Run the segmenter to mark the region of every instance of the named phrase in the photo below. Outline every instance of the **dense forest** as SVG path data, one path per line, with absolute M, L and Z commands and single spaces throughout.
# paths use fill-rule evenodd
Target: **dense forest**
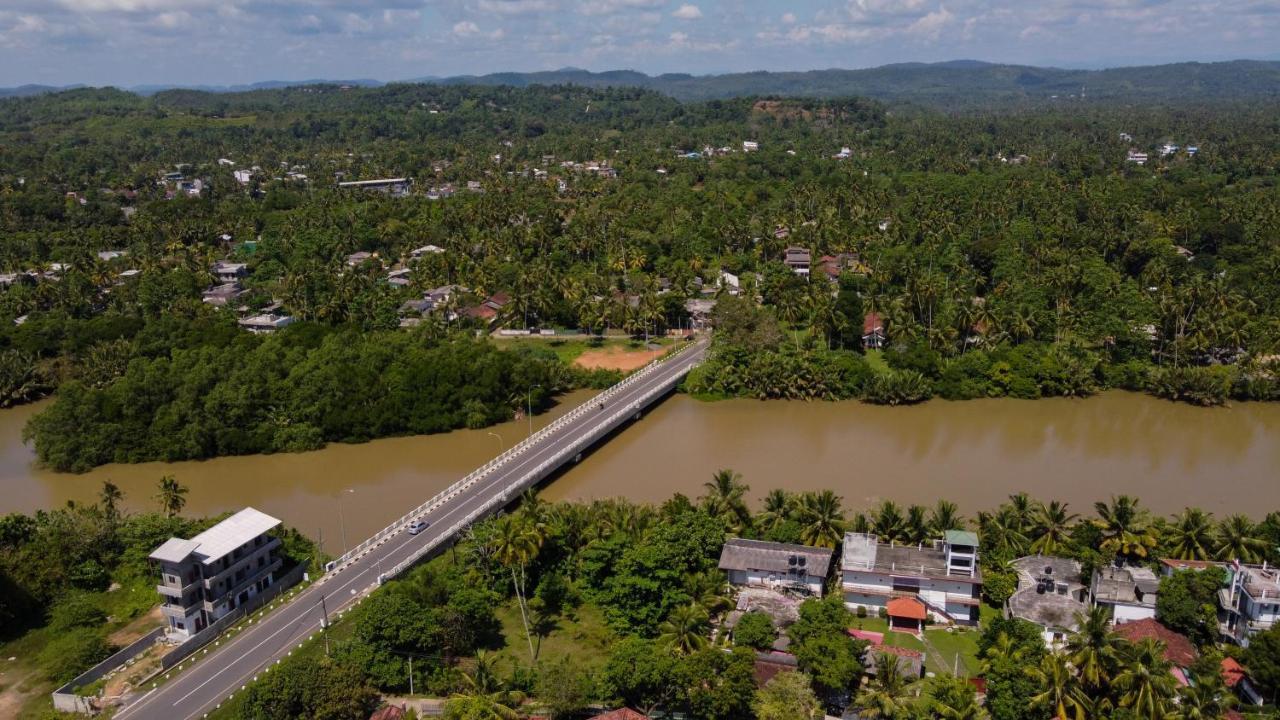
M 177 90 L 147 96 L 87 89 L 0 101 L 0 316 L 0 401 L 9 405 L 63 390 L 29 430 L 42 459 L 58 468 L 83 469 L 102 462 L 307 448 L 320 443 L 483 424 L 509 417 L 535 383 L 544 395 L 588 381 L 534 351 L 509 357 L 461 336 L 501 327 L 651 336 L 703 321 L 701 300 L 721 303 L 705 320 L 721 328 L 711 361 L 688 381 L 698 395 L 917 401 L 926 398 L 1079 396 L 1118 387 L 1204 404 L 1279 396 L 1280 268 L 1279 115 L 1271 102 L 1158 105 L 1106 102 L 943 112 L 860 99 L 741 98 L 684 103 L 649 90 L 631 88 L 404 86 L 314 86 L 224 94 Z M 270 337 L 251 337 L 234 322 L 259 313 L 286 314 L 298 322 Z M 227 305 L 215 303 L 217 261 L 244 264 Z M 338 188 L 337 181 L 408 178 L 401 193 Z M 426 309 L 405 309 L 439 288 L 453 288 L 449 299 Z M 808 276 L 782 263 L 788 247 L 809 256 Z M 870 326 L 884 336 L 867 349 Z

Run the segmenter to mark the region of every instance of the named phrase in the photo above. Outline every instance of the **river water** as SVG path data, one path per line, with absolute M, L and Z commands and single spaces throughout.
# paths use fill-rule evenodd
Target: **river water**
M 851 509 L 865 508 L 883 498 L 929 504 L 948 497 L 971 515 L 1022 489 L 1039 498 L 1065 500 L 1079 513 L 1115 493 L 1135 494 L 1155 512 L 1170 513 L 1192 504 L 1220 514 L 1242 512 L 1258 517 L 1280 507 L 1280 404 L 1239 404 L 1227 409 L 1202 409 L 1129 393 L 1112 392 L 1090 399 L 935 401 L 912 407 L 884 408 L 852 402 L 822 403 L 738 400 L 706 403 L 674 395 L 542 490 L 548 500 L 625 496 L 640 501 L 662 501 L 676 491 L 695 497 L 716 469 L 728 467 L 742 473 L 755 500 L 775 486 L 792 490 L 835 489 Z M 152 508 L 155 483 L 169 473 L 191 489 L 185 514 L 202 515 L 253 505 L 313 535 L 321 533 L 330 554 L 356 543 L 528 433 L 524 420 L 484 430 L 381 440 L 358 445 L 335 444 L 316 452 L 222 458 L 207 461 L 104 466 L 82 475 L 53 473 L 35 466 L 33 452 L 21 442 L 21 427 L 39 405 L 0 411 L 0 513 L 57 506 L 68 500 L 91 501 L 105 478 L 123 488 L 129 508 Z M 533 419 L 536 429 L 591 393 L 568 395 L 556 410 Z

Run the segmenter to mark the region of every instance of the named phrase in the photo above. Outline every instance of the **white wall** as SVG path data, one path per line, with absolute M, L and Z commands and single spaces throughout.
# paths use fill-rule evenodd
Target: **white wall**
M 1116 604 L 1111 606 L 1113 611 L 1112 615 L 1113 619 L 1113 623 L 1118 624 L 1155 617 L 1156 611 L 1155 606 L 1139 606 Z M 1105 606 L 1108 603 L 1098 603 Z

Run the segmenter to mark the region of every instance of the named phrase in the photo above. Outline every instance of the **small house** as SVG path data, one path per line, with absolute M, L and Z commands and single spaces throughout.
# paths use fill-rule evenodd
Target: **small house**
M 783 263 L 797 275 L 807 278 L 809 277 L 811 265 L 811 254 L 807 249 L 793 246 L 785 249 Z
M 1088 587 L 1083 583 L 1080 563 L 1072 559 L 1036 555 L 1020 558 L 1011 563 L 1018 577 L 1017 589 L 1008 599 L 1005 610 L 1006 616 L 1013 617 L 1032 623 L 1040 627 L 1043 640 L 1048 648 L 1060 647 L 1068 635 L 1078 630 L 1077 616 L 1087 612 Z
M 887 340 L 887 336 L 885 332 L 882 318 L 878 313 L 870 312 L 864 316 L 862 339 L 863 348 L 868 349 L 879 349 L 883 347 Z
M 1116 625 L 1155 617 L 1159 583 L 1154 572 L 1145 567 L 1109 565 L 1095 570 L 1091 582 L 1090 592 L 1094 605 L 1108 608 L 1111 612 L 1112 622 Z
M 247 276 L 248 272 L 247 264 L 224 261 L 217 261 L 212 267 L 211 271 L 220 284 L 234 283 Z
M 833 550 L 802 545 L 735 538 L 724 543 L 718 567 L 727 573 L 729 584 L 737 586 L 748 586 L 798 590 L 811 595 L 820 596 L 833 558 Z
M 287 315 L 281 315 L 266 313 L 241 319 L 237 322 L 241 327 L 255 334 L 268 334 L 274 332 L 290 325 L 294 322 L 294 317 Z

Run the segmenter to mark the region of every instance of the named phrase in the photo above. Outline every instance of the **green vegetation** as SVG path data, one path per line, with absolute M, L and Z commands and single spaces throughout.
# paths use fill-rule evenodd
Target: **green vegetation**
M 28 712 L 48 705 L 48 692 L 110 655 L 116 648 L 111 638 L 123 632 L 129 641 L 159 625 L 141 620 L 157 605 L 156 577 L 147 559 L 150 552 L 170 537 L 189 537 L 218 522 L 222 517 L 193 520 L 178 516 L 186 489 L 168 477 L 157 481 L 156 503 L 163 513 L 122 514 L 117 508 L 124 496 L 111 482 L 105 482 L 97 503 L 89 505 L 74 504 L 30 516 L 13 512 L 0 518 L 0 655 L 17 657 L 21 661 L 5 666 L 10 678 L 25 678 L 35 705 Z M 312 543 L 295 530 L 286 527 L 282 535 L 286 569 L 298 563 L 311 563 L 313 573 L 323 564 Z

